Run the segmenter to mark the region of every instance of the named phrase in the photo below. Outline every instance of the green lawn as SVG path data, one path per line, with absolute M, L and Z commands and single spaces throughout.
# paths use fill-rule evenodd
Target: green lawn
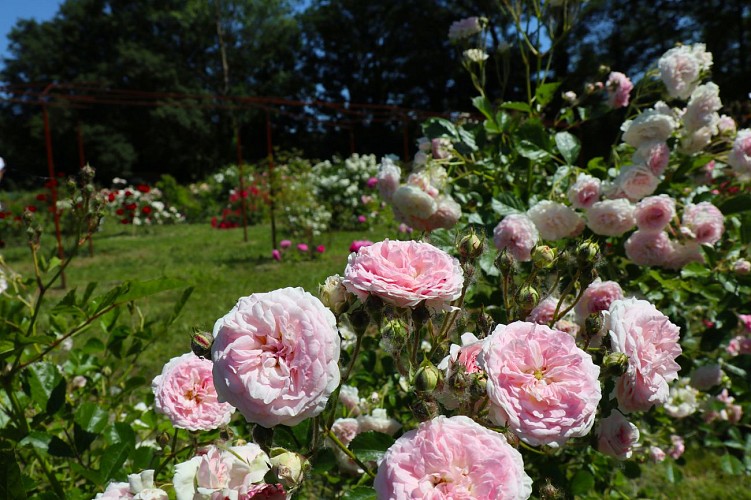
M 164 362 L 174 356 L 189 351 L 190 335 L 195 327 L 211 331 L 215 321 L 233 307 L 239 297 L 289 286 L 300 286 L 316 295 L 319 284 L 332 274 L 343 274 L 351 242 L 355 239 L 381 240 L 387 234 L 382 230 L 355 232 L 337 232 L 321 236 L 317 243 L 325 245 L 326 251 L 311 259 L 302 257 L 294 246 L 286 251 L 280 263 L 271 258 L 271 237 L 269 226 L 249 227 L 248 242 L 244 242 L 242 229 L 216 230 L 207 223 L 140 228 L 134 233 L 131 226 L 108 226 L 94 238 L 94 256 L 90 257 L 85 247 L 66 272 L 68 288 L 84 288 L 90 282 L 98 282 L 100 293 L 124 280 L 144 280 L 161 277 L 176 278 L 195 288 L 169 338 L 158 339 L 151 354 L 142 358 L 146 378 L 157 374 Z M 139 303 L 147 319 L 169 313 L 182 290 L 161 293 Z M 20 245 L 4 249 L 3 255 L 10 267 L 27 276 L 33 272 L 27 247 Z M 67 292 L 56 288 L 50 292 L 51 304 Z M 54 242 L 49 235 L 43 242 L 45 249 L 52 251 Z

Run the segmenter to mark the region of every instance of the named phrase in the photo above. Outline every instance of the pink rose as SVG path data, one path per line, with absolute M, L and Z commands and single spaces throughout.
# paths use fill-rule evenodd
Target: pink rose
M 631 261 L 638 265 L 647 266 L 661 266 L 667 263 L 673 251 L 673 247 L 666 232 L 661 232 L 655 233 L 638 230 L 631 235 L 624 244 L 626 255 Z
M 367 182 L 366 184 L 368 188 L 372 189 L 376 187 L 378 184 L 378 178 L 374 177 L 370 177 Z
M 98 493 L 95 499 L 123 499 L 146 500 L 168 500 L 169 496 L 165 491 L 155 486 L 154 481 L 154 470 L 145 470 L 138 474 L 128 474 L 128 483 L 118 482 L 113 482 L 109 484 L 103 493 Z
M 678 435 L 671 435 L 671 440 L 672 444 L 668 451 L 669 456 L 675 460 L 679 459 L 685 451 L 685 445 L 684 441 L 682 437 Z
M 349 249 L 350 252 L 357 252 L 362 248 L 368 246 L 373 245 L 373 242 L 368 240 L 354 240 L 350 246 Z
M 745 259 L 739 259 L 734 262 L 732 266 L 733 270 L 736 274 L 742 275 L 746 275 L 751 273 L 751 262 Z
M 728 164 L 741 181 L 746 182 L 751 180 L 751 129 L 741 129 L 737 134 L 727 160 Z
M 616 380 L 615 393 L 620 410 L 625 413 L 649 410 L 653 405 L 665 403 L 669 396 L 669 383 L 677 379 L 680 366 L 674 361 L 682 352 L 679 343 L 679 328 L 672 323 L 649 302 L 632 298 L 614 301 L 605 317 L 605 329 L 610 332 L 612 351 L 626 354 L 629 359 L 627 371 Z
M 339 384 L 340 378 L 338 363 L 340 352 L 340 341 L 334 315 L 319 300 L 301 288 L 286 288 L 265 293 L 257 293 L 240 299 L 235 307 L 215 324 L 212 350 L 214 382 L 221 401 L 226 401 L 239 409 L 247 420 L 269 428 L 279 424 L 292 426 L 323 411 L 329 396 Z
M 559 300 L 557 297 L 549 296 L 544 299 L 545 300 L 540 301 L 536 307 L 530 312 L 525 321 L 533 323 L 545 325 L 553 321 Z M 564 306 L 560 308 L 563 310 Z
M 454 367 L 457 363 L 462 366 L 465 373 L 476 373 L 482 371 L 477 362 L 477 357 L 482 348 L 483 341 L 477 339 L 475 335 L 469 332 L 465 332 L 461 337 L 462 345 L 452 344 L 450 347 L 449 354 L 438 364 L 437 368 L 446 371 L 445 379 L 448 379 L 455 370 Z
M 643 165 L 629 165 L 622 168 L 614 182 L 619 189 L 632 201 L 637 201 L 654 193 L 659 183 L 659 178 L 655 176 L 647 166 Z
M 524 441 L 534 446 L 546 444 L 555 447 L 563 444 L 571 438 L 584 436 L 591 430 L 601 394 L 598 378 L 600 370 L 592 361 L 591 356 L 577 347 L 573 338 L 568 334 L 540 325 L 524 322 L 515 322 L 508 325 L 499 325 L 486 341 L 478 361 L 487 374 L 487 392 L 490 399 L 490 420 L 499 425 L 506 426 Z
M 718 131 L 720 134 L 733 136 L 732 135 L 736 134 L 737 126 L 735 121 L 732 117 L 722 114 L 717 123 Z
M 95 500 L 112 500 L 131 499 L 135 496 L 130 491 L 130 485 L 126 482 L 110 482 L 102 493 L 98 493 L 95 498 Z
M 742 326 L 746 333 L 747 333 L 751 332 L 751 314 L 738 314 L 739 326 Z
M 640 231 L 647 232 L 661 232 L 670 222 L 676 213 L 675 208 L 675 200 L 667 195 L 664 194 L 656 196 L 652 196 L 642 199 L 636 206 L 634 213 L 636 224 Z
M 568 199 L 573 207 L 579 209 L 585 209 L 590 207 L 600 199 L 600 191 L 601 181 L 594 177 L 584 173 L 580 173 L 577 177 L 576 181 L 569 189 L 567 193 Z
M 635 164 L 644 164 L 657 177 L 661 176 L 664 172 L 669 162 L 670 152 L 668 145 L 664 142 L 648 142 L 639 147 L 634 154 L 632 159 Z
M 526 499 L 532 494 L 532 480 L 525 472 L 521 454 L 507 442 L 502 434 L 487 429 L 465 416 L 446 417 L 442 415 L 422 423 L 417 428 L 404 434 L 388 450 L 379 466 L 374 485 L 378 498 L 401 499 L 418 498 L 441 499 Z
M 308 252 L 309 250 L 309 248 L 307 244 L 303 243 L 299 243 L 297 246 L 298 251 L 303 252 Z
M 719 88 L 715 83 L 709 82 L 709 83 L 698 86 L 692 93 L 682 118 L 685 129 L 691 132 L 705 128 L 709 130 L 710 137 L 718 132 L 717 127 L 720 118 L 717 112 L 721 109 L 722 105 L 719 95 Z
M 162 373 L 153 379 L 152 388 L 155 398 L 155 410 L 166 415 L 175 427 L 193 431 L 202 430 L 212 430 L 229 423 L 235 409 L 231 404 L 219 402 L 212 377 L 212 362 L 197 356 L 191 352 L 172 359 L 163 367 Z
M 412 241 L 392 241 L 386 240 L 361 248 L 359 252 L 350 254 L 346 268 L 343 283 L 346 289 L 365 301 L 370 294 L 398 307 L 413 308 L 424 302 L 427 306 L 443 309 L 449 308 L 450 302 L 459 298 L 463 289 L 464 279 L 459 261 L 443 251 L 427 243 Z
M 277 249 L 273 249 L 272 252 L 272 258 L 277 261 L 281 261 L 281 254 L 279 250 Z
M 245 493 L 248 496 L 242 497 L 250 500 L 287 500 L 289 497 L 282 484 L 256 484 L 250 486 Z M 225 496 L 221 496 L 220 499 L 226 498 Z
M 360 404 L 359 392 L 356 386 L 342 385 L 339 394 L 339 400 L 350 415 L 359 415 L 361 411 L 359 406 Z
M 580 234 L 584 228 L 584 221 L 574 209 L 562 204 L 548 200 L 544 200 L 539 202 L 527 211 L 527 215 L 532 221 L 538 229 L 540 235 L 543 239 L 555 241 L 560 239 L 574 237 Z
M 186 462 L 176 464 L 173 482 L 177 500 L 187 500 L 215 498 L 216 494 L 223 494 L 217 498 L 233 497 L 237 498 L 236 494 L 245 494 L 253 490 L 255 484 L 263 482 L 264 475 L 272 468 L 269 458 L 256 443 L 249 443 L 242 446 L 237 446 L 221 449 L 211 445 Z M 235 495 L 229 493 L 234 491 Z
M 638 442 L 640 435 L 638 428 L 626 419 L 623 414 L 616 410 L 612 410 L 609 416 L 600 420 L 596 431 L 598 446 L 598 450 L 602 453 L 613 457 L 619 460 L 624 460 L 630 458 L 632 454 L 633 448 Z
M 317 246 L 316 247 L 316 252 L 321 254 L 324 253 L 326 249 L 324 245 L 319 245 Z
M 535 225 L 529 217 L 525 214 L 511 214 L 504 217 L 494 229 L 493 234 L 493 240 L 496 247 L 499 251 L 506 249 L 516 259 L 520 261 L 527 261 L 531 260 L 531 251 L 537 243 L 539 237 L 539 233 Z
M 666 87 L 670 96 L 676 98 L 687 99 L 696 87 L 702 70 L 710 69 L 712 62 L 711 53 L 705 52 L 705 44 L 697 44 L 693 46 L 684 45 L 670 49 L 659 59 L 658 64 L 660 76 Z
M 482 31 L 482 26 L 479 17 L 469 17 L 467 18 L 453 22 L 449 28 L 448 37 L 450 41 L 456 41 L 465 38 L 467 38 Z
M 284 240 L 280 241 L 280 248 L 284 249 L 289 248 L 292 244 L 293 243 L 289 240 Z
M 682 223 L 683 227 L 689 230 L 694 237 L 696 242 L 702 244 L 714 244 L 721 238 L 724 231 L 724 217 L 720 210 L 712 204 L 708 202 L 701 202 L 697 204 L 690 204 L 685 207 L 682 219 Z
M 633 85 L 629 78 L 624 74 L 620 72 L 611 72 L 605 85 L 608 95 L 608 104 L 611 108 L 615 109 L 628 106 L 631 90 L 633 89 Z
M 695 388 L 702 391 L 706 391 L 721 383 L 723 374 L 719 364 L 708 364 L 695 369 L 690 378 L 690 384 Z
M 389 158 L 385 156 L 382 161 L 376 178 L 380 196 L 384 199 L 383 200 L 390 203 L 395 192 L 399 186 L 401 174 L 401 169 Z
M 692 262 L 704 263 L 704 257 L 699 243 L 691 241 L 684 243 L 675 241 L 670 244 L 672 249 L 667 260 L 663 265 L 665 267 L 669 269 L 679 269 Z
M 622 289 L 618 283 L 614 281 L 603 281 L 598 278 L 588 286 L 575 306 L 575 312 L 577 317 L 582 320 L 586 319 L 589 315 L 603 311 L 607 311 L 613 302 L 623 298 L 623 293 Z
M 665 452 L 660 448 L 656 446 L 650 446 L 649 451 L 649 456 L 650 460 L 654 463 L 659 463 L 665 460 L 666 456 Z
M 605 200 L 595 203 L 586 211 L 587 225 L 595 234 L 607 236 L 620 236 L 633 228 L 635 224 L 633 205 L 627 199 L 617 199 L 613 200 Z
M 665 108 L 664 103 L 658 102 L 653 109 L 649 109 L 643 112 L 632 120 L 628 120 L 623 123 L 621 127 L 623 133 L 622 140 L 637 149 L 648 143 L 661 142 L 666 142 L 671 136 L 677 126 L 675 118 L 669 110 Z
M 731 357 L 746 354 L 751 354 L 751 338 L 743 336 L 737 336 L 730 340 L 726 350 Z
M 367 222 L 367 217 L 363 215 L 359 215 L 357 218 L 357 219 L 359 223 L 363 223 Z

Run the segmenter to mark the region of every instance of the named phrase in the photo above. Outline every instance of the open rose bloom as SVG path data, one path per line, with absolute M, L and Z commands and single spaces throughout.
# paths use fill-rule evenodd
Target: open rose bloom
M 212 350 L 214 383 L 220 400 L 228 402 L 239 409 L 247 420 L 269 428 L 279 424 L 294 425 L 323 411 L 330 395 L 339 384 L 340 378 L 338 363 L 340 352 L 340 341 L 333 313 L 316 298 L 301 288 L 286 288 L 266 293 L 258 293 L 240 299 L 235 307 L 215 324 Z
M 609 331 L 613 351 L 626 354 L 629 360 L 626 372 L 617 379 L 614 393 L 620 410 L 625 413 L 637 411 L 646 411 L 656 404 L 664 404 L 669 398 L 669 383 L 677 379 L 680 366 L 674 361 L 682 352 L 679 342 L 679 328 L 647 301 L 631 298 L 613 302 L 606 317 L 605 328 Z
M 175 427 L 194 431 L 215 429 L 228 423 L 235 409 L 232 405 L 218 401 L 212 375 L 212 361 L 198 357 L 191 352 L 172 359 L 165 365 L 161 374 L 153 379 L 152 388 L 155 398 L 155 408 L 157 412 L 167 415 Z
M 487 429 L 465 416 L 444 417 L 438 416 L 432 420 L 421 423 L 416 430 L 409 431 L 397 440 L 386 453 L 378 469 L 374 485 L 379 499 L 409 499 L 413 498 L 442 499 L 526 499 L 532 494 L 532 480 L 525 472 L 521 454 L 507 442 L 502 434 Z
M 392 305 L 404 308 L 413 308 L 424 302 L 427 306 L 438 309 L 447 309 L 452 301 L 460 297 L 464 282 L 463 272 L 457 259 L 428 243 L 409 241 L 392 241 L 388 239 L 360 249 L 358 253 L 350 253 L 343 283 L 346 289 L 364 301 L 371 295 L 375 296 Z
M 498 425 L 508 425 L 512 432 L 531 445 L 548 445 L 556 447 L 565 443 L 568 439 L 588 434 L 594 422 L 596 410 L 601 398 L 601 390 L 598 378 L 601 369 L 593 363 L 591 356 L 576 346 L 574 339 L 567 333 L 551 329 L 546 326 L 525 322 L 515 322 L 508 325 L 499 325 L 486 340 L 478 361 L 487 374 L 487 392 L 490 399 L 490 419 Z

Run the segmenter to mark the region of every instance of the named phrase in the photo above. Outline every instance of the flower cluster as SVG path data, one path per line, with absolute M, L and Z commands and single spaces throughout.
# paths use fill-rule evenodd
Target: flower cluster
M 173 223 L 182 222 L 184 218 L 175 207 L 167 207 L 161 199 L 162 195 L 161 191 L 146 184 L 128 185 L 126 181 L 116 178 L 113 182 L 113 189 L 102 189 L 101 194 L 108 203 L 107 207 L 111 215 L 123 224 L 131 224 L 135 226 Z

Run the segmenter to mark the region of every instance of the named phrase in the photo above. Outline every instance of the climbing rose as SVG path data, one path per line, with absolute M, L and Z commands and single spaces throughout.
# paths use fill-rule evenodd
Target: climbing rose
M 461 296 L 464 279 L 459 261 L 443 251 L 427 243 L 412 241 L 391 241 L 387 239 L 370 246 L 361 248 L 358 253 L 350 253 L 343 283 L 346 289 L 364 301 L 368 296 L 373 295 L 396 307 L 413 308 L 424 302 L 427 306 L 443 309 L 449 308 L 449 303 Z
M 600 187 L 601 181 L 594 177 L 584 173 L 580 173 L 577 177 L 576 182 L 568 189 L 567 196 L 571 204 L 575 208 L 582 209 L 589 208 L 600 199 Z
M 690 233 L 695 239 L 696 242 L 702 244 L 714 244 L 721 238 L 724 231 L 724 216 L 717 207 L 708 202 L 701 202 L 697 204 L 690 204 L 685 207 L 682 220 L 683 228 L 688 229 Z
M 669 383 L 677 379 L 680 366 L 674 361 L 682 352 L 679 343 L 679 328 L 647 301 L 630 298 L 614 301 L 605 317 L 605 329 L 609 331 L 613 351 L 625 354 L 629 357 L 627 371 L 617 379 L 614 393 L 617 399 L 620 410 L 625 413 L 649 410 L 653 405 L 665 403 L 669 396 Z
M 618 283 L 614 281 L 603 281 L 597 277 L 585 290 L 575 308 L 576 315 L 582 320 L 592 314 L 608 310 L 611 304 L 616 300 L 624 298 L 622 289 Z
M 534 223 L 543 239 L 553 241 L 569 237 L 574 237 L 581 233 L 584 228 L 584 221 L 572 208 L 562 204 L 548 200 L 543 200 L 538 203 L 527 211 L 527 215 Z
M 575 341 L 569 334 L 540 325 L 526 322 L 515 322 L 508 325 L 499 325 L 486 341 L 478 358 L 479 365 L 487 372 L 487 392 L 490 399 L 490 420 L 501 426 L 507 425 L 512 432 L 531 445 L 549 445 L 555 447 L 563 444 L 570 438 L 584 436 L 591 430 L 601 394 L 598 378 L 600 370 L 593 362 L 591 356 L 576 346 Z
M 676 213 L 675 206 L 675 200 L 667 195 L 664 194 L 656 196 L 652 196 L 642 199 L 636 206 L 634 213 L 636 224 L 640 231 L 647 232 L 660 232 L 668 225 Z
M 634 212 L 634 207 L 627 199 L 616 199 L 614 200 L 605 200 L 595 203 L 586 211 L 587 225 L 595 234 L 607 236 L 619 236 L 632 229 L 635 225 Z
M 238 408 L 247 420 L 269 428 L 279 424 L 292 426 L 323 411 L 329 396 L 339 384 L 340 378 L 338 363 L 340 352 L 340 341 L 334 315 L 319 300 L 301 288 L 285 288 L 266 293 L 257 293 L 240 299 L 235 307 L 215 324 L 212 351 L 214 381 L 220 401 L 226 401 Z
M 608 104 L 611 108 L 615 109 L 628 106 L 630 97 L 630 93 L 633 88 L 633 85 L 630 79 L 624 74 L 620 72 L 611 72 L 605 85 L 608 95 Z
M 525 473 L 521 454 L 508 443 L 502 434 L 487 429 L 465 416 L 446 417 L 442 415 L 431 420 L 421 423 L 417 429 L 407 432 L 394 443 L 386 453 L 378 469 L 374 484 L 378 498 L 401 499 L 417 498 L 442 499 L 526 499 L 532 494 L 532 479 Z
M 228 423 L 235 409 L 232 405 L 218 401 L 217 394 L 212 377 L 212 362 L 197 356 L 191 352 L 172 359 L 163 367 L 162 373 L 153 379 L 152 388 L 155 398 L 155 408 L 157 412 L 165 414 L 175 427 L 193 431 L 204 430 L 212 430 Z
M 661 266 L 667 264 L 673 252 L 673 247 L 667 233 L 663 232 L 646 232 L 639 230 L 633 233 L 627 240 L 624 245 L 626 256 L 636 264 L 644 266 Z
M 520 261 L 527 261 L 531 260 L 531 251 L 537 243 L 539 237 L 539 233 L 537 228 L 530 218 L 525 214 L 509 214 L 494 228 L 493 235 L 494 244 L 498 250 L 507 249 L 510 254 L 516 259 Z
M 696 44 L 692 46 L 688 45 L 671 48 L 658 61 L 660 76 L 666 87 L 670 96 L 676 98 L 687 99 L 697 86 L 702 71 L 710 68 L 712 64 L 712 54 L 705 51 L 705 44 Z

